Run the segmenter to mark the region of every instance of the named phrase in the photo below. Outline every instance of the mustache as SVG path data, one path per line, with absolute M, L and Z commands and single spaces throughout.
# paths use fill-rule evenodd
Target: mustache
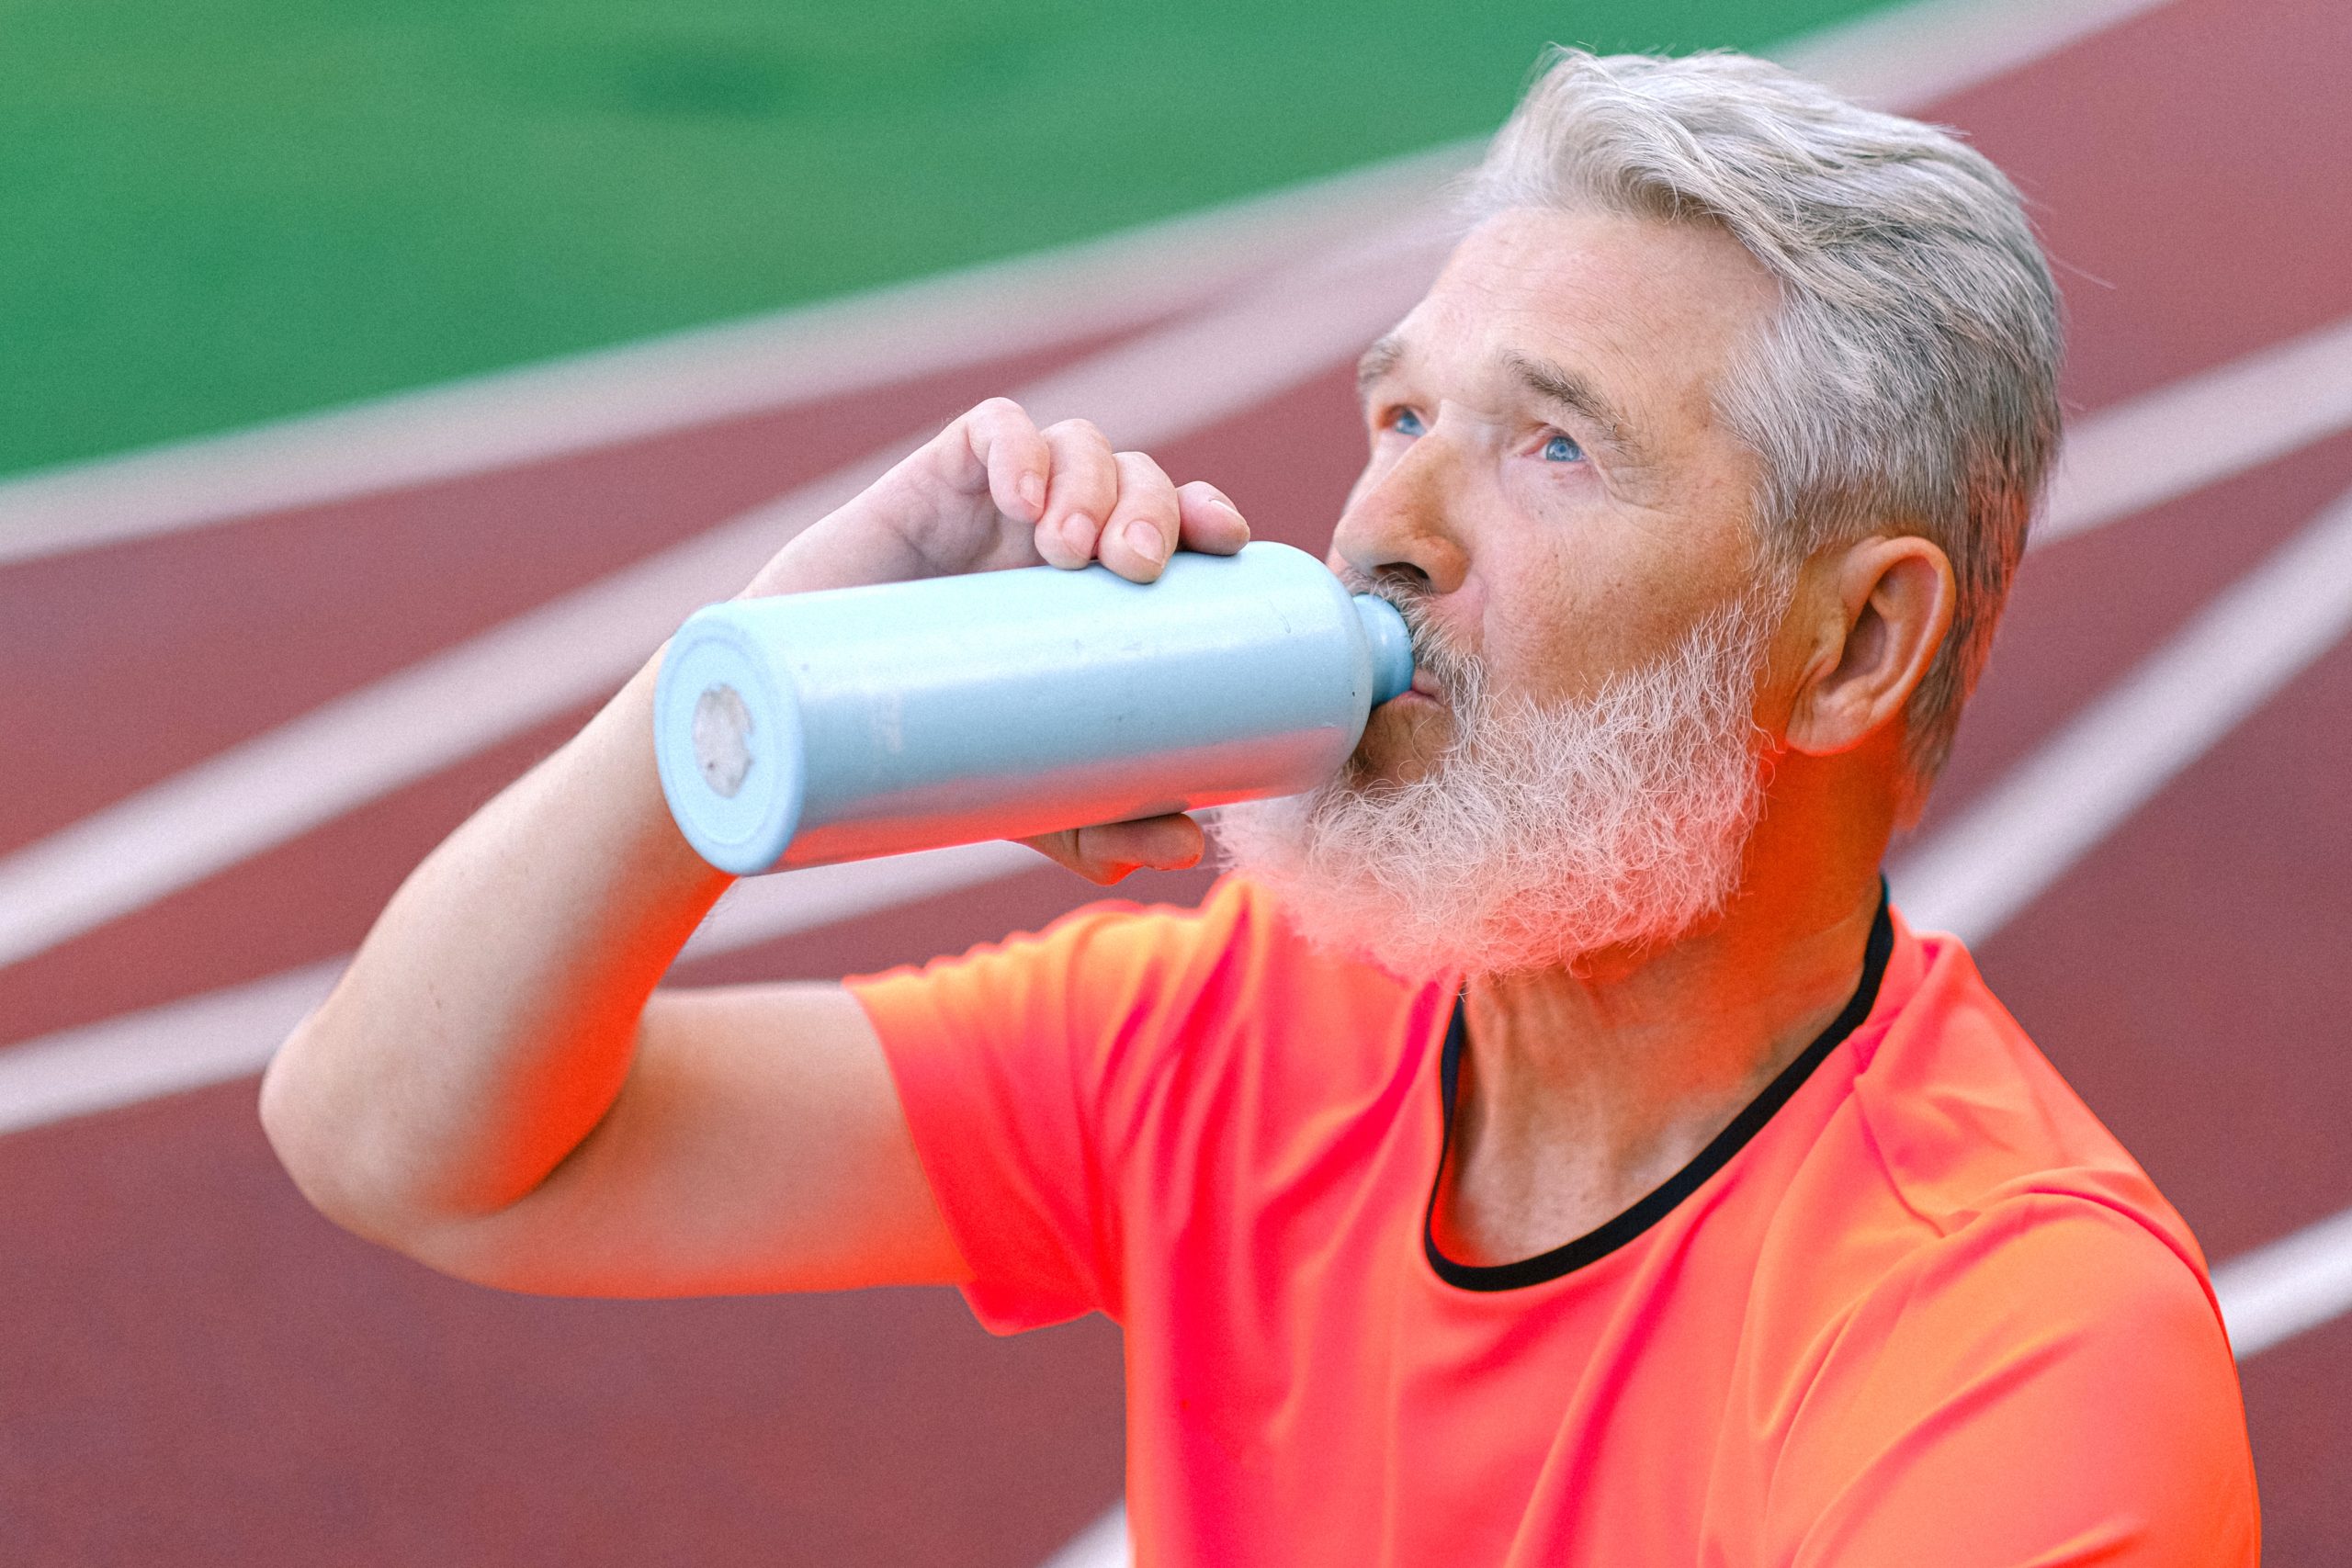
M 1485 669 L 1476 656 L 1453 647 L 1432 623 L 1431 607 L 1437 595 L 1413 574 L 1391 568 L 1368 576 L 1350 567 L 1339 575 L 1350 592 L 1378 598 L 1396 609 L 1406 626 L 1416 668 L 1429 672 L 1441 684 L 1449 699 L 1484 682 Z

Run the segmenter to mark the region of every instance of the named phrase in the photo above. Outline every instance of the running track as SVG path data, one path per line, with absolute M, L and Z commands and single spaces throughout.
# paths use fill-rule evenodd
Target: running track
M 342 1236 L 300 1204 L 260 1142 L 248 1079 L 0 1138 L 0 1242 L 13 1261 L 0 1334 L 0 1558 L 22 1563 L 801 1562 L 1035 1565 L 1118 1495 L 1118 1339 L 1099 1321 L 997 1343 L 945 1292 L 650 1304 L 533 1302 L 458 1286 Z M 573 457 L 0 569 L 0 855 L 920 428 L 1109 346 L 1095 339 L 808 406 L 754 412 Z M 2211 1256 L 2223 1261 L 2352 1207 L 2346 890 L 2352 887 L 2352 646 L 2326 650 L 2071 864 L 1978 949 L 1997 990 L 2195 1224 Z M 2025 185 L 2071 287 L 2071 404 L 2089 416 L 2352 316 L 2351 15 L 2324 0 L 2178 0 L 1937 105 Z M 2352 488 L 2352 435 L 2334 435 L 2036 553 L 1922 842 L 1930 842 Z M 21 1042 L 333 957 L 349 949 L 403 871 L 464 813 L 578 722 L 567 713 L 0 971 L 0 1042 Z M 2245 1362 L 2272 1563 L 2341 1562 L 2352 1531 L 2352 1321 L 2341 1315 Z M 1178 477 L 1216 478 L 1269 536 L 1317 546 L 1357 458 L 1347 373 L 1338 368 L 1158 448 Z M 686 965 L 686 980 L 838 974 L 928 955 L 1049 918 L 1091 890 L 1042 867 Z M 1152 879 L 1144 896 L 1190 897 L 1198 874 Z

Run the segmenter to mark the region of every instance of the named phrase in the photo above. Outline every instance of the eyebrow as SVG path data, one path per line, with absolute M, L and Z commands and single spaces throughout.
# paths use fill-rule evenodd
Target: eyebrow
M 1376 340 L 1358 360 L 1357 381 L 1360 396 L 1374 382 L 1393 371 L 1405 355 L 1406 346 L 1401 335 L 1392 332 Z
M 1644 452 L 1643 445 L 1618 407 L 1587 378 L 1549 362 L 1521 354 L 1507 354 L 1505 363 L 1521 384 L 1543 399 L 1579 413 L 1600 429 L 1605 440 L 1629 457 L 1638 459 Z

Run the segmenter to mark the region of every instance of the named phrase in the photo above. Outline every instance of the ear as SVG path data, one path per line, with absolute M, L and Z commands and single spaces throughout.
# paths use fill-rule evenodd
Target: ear
M 1900 717 L 1905 703 L 1927 671 L 1951 626 L 1956 594 L 1951 563 L 1938 545 L 1917 536 L 1873 536 L 1826 552 L 1812 564 L 1818 574 L 1811 651 L 1793 697 L 1786 739 L 1792 750 L 1808 755 L 1827 755 L 1852 750 Z

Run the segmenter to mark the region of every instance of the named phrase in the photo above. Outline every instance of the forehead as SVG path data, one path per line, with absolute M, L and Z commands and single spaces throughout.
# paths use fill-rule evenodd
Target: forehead
M 1451 376 L 1494 375 L 1518 355 L 1551 361 L 1610 383 L 1614 391 L 1657 410 L 1704 400 L 1736 349 L 1773 308 L 1778 291 L 1769 273 L 1721 227 L 1608 213 L 1510 209 L 1483 221 L 1460 242 L 1439 277 L 1396 333 L 1408 366 Z

